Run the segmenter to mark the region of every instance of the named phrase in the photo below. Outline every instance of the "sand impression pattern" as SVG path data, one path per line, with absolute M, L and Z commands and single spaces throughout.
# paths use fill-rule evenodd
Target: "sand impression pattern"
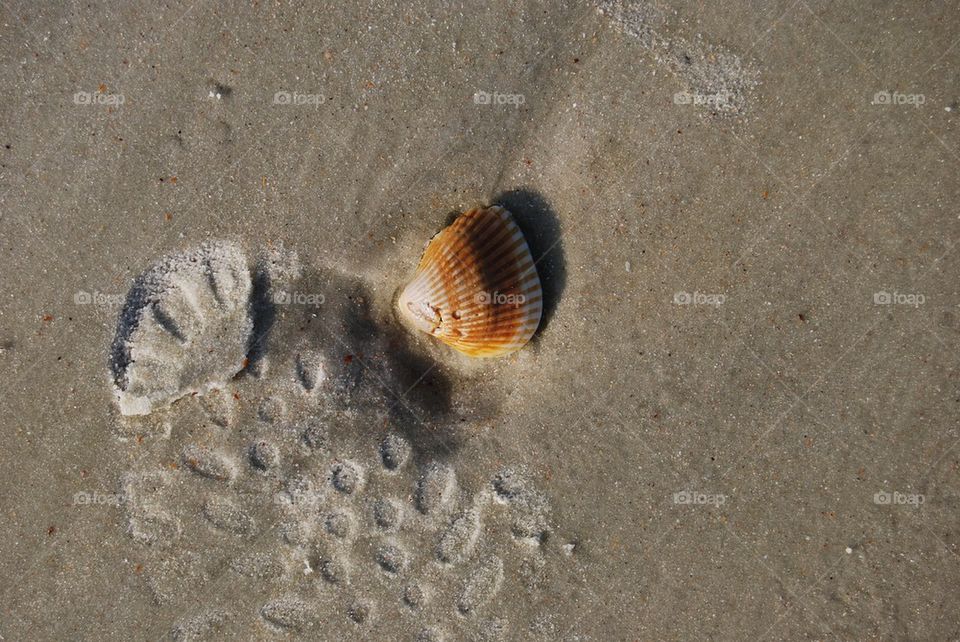
M 266 254 L 245 279 L 242 250 L 229 244 L 215 244 L 164 259 L 138 280 L 122 316 L 114 351 L 114 379 L 121 408 L 138 415 L 148 406 L 152 413 L 119 420 L 118 434 L 137 443 L 137 459 L 122 483 L 127 527 L 154 601 L 179 613 L 166 632 L 175 639 L 199 639 L 234 634 L 336 636 L 397 636 L 401 639 L 506 639 L 522 622 L 514 606 L 529 601 L 544 584 L 553 554 L 548 500 L 517 470 L 504 466 L 481 478 L 459 479 L 456 457 L 418 450 L 416 442 L 397 428 L 396 404 L 367 378 L 357 361 L 341 358 L 342 346 L 293 338 L 297 323 L 258 319 L 257 306 L 296 284 L 301 271 L 296 255 L 281 250 Z M 268 349 L 259 341 L 236 340 L 245 331 L 255 336 L 258 330 L 275 335 Z

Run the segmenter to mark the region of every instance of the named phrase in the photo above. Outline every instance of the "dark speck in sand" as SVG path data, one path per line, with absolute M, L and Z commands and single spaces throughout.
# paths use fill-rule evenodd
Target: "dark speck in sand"
M 212 91 L 216 94 L 218 98 L 227 98 L 232 94 L 233 88 L 227 85 L 215 81 L 212 85 Z

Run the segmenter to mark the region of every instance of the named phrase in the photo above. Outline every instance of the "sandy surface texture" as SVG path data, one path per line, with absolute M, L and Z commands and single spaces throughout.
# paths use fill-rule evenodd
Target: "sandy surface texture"
M 959 250 L 960 6 L 955 2 L 512 2 L 186 2 L 0 3 L 0 336 L 0 463 L 0 639 L 635 640 L 943 640 L 959 638 L 960 534 Z M 429 240 L 464 211 L 491 204 L 508 209 L 525 237 L 543 289 L 540 327 L 526 348 L 498 359 L 471 359 L 407 324 L 395 307 Z

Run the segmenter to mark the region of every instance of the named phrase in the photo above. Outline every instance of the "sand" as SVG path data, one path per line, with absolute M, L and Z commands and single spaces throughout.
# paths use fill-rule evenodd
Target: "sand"
M 226 8 L 202 1 L 51 6 L 19 2 L 0 7 L 5 100 L 0 105 L 0 405 L 4 438 L 0 533 L 1 639 L 375 639 L 420 640 L 953 639 L 958 637 L 958 340 L 957 16 L 950 4 L 632 2 L 459 4 L 427 2 L 294 7 L 271 2 Z M 525 233 L 544 286 L 544 319 L 529 346 L 503 359 L 471 360 L 403 325 L 393 305 L 428 240 L 458 213 L 486 203 L 508 207 Z

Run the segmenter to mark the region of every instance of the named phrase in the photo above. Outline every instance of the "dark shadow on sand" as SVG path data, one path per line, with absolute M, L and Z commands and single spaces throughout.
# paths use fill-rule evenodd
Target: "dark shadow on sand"
M 254 374 L 258 373 L 267 350 L 267 346 L 270 332 L 274 325 L 276 314 L 276 307 L 273 298 L 275 294 L 272 289 L 269 272 L 264 264 L 258 262 L 252 274 L 251 313 L 253 322 L 252 331 L 248 341 L 247 362 L 243 372 Z
M 410 338 L 401 326 L 379 320 L 370 307 L 372 296 L 366 284 L 350 276 L 324 270 L 305 274 L 297 286 L 309 292 L 323 292 L 325 303 L 315 310 L 303 310 L 296 339 L 285 339 L 290 344 L 309 337 L 309 344 L 321 347 L 334 369 L 334 404 L 341 403 L 344 409 L 362 409 L 372 417 L 375 407 L 385 408 L 389 427 L 408 437 L 418 458 L 446 458 L 459 447 L 460 436 L 448 428 L 457 419 L 451 403 L 452 384 L 440 366 L 427 356 L 418 354 L 411 348 Z

